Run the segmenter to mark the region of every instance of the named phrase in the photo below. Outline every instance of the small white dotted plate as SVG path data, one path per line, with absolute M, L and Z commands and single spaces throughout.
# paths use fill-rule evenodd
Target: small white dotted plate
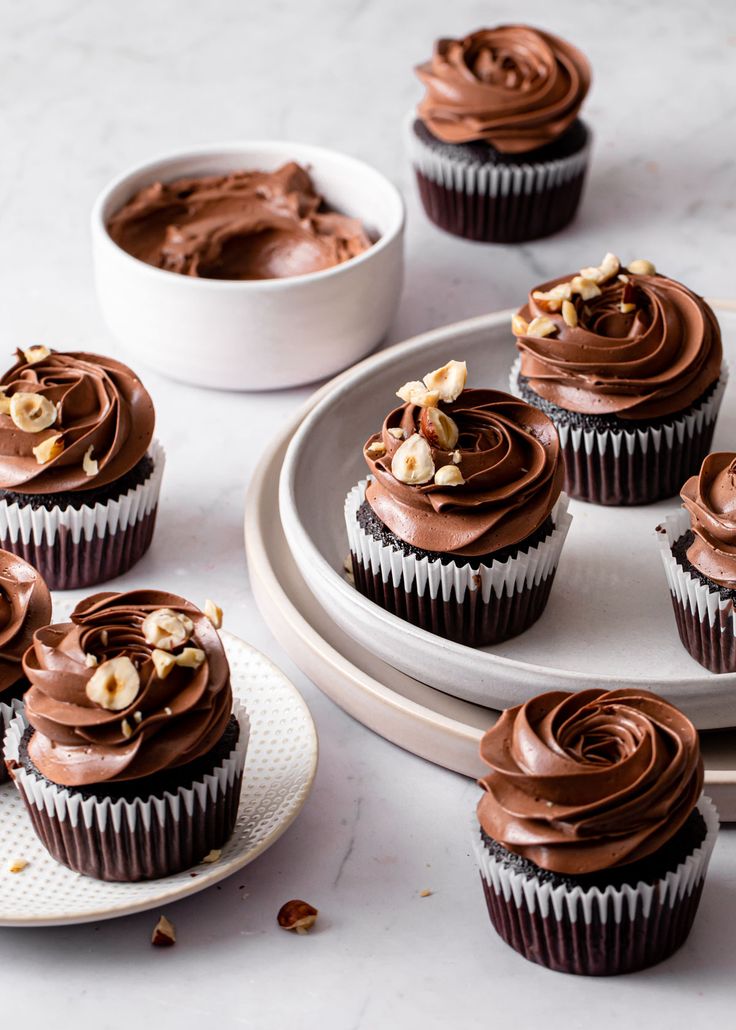
M 293 822 L 308 796 L 316 770 L 318 747 L 316 731 L 305 701 L 287 678 L 261 653 L 227 632 L 221 633 L 231 667 L 233 694 L 246 705 L 252 725 L 236 828 L 217 861 L 163 879 L 136 883 L 109 883 L 82 876 L 53 861 L 37 839 L 19 794 L 12 784 L 0 786 L 0 926 L 45 926 L 98 921 L 143 911 L 175 901 L 202 890 L 230 876 L 264 852 Z M 26 860 L 27 866 L 19 873 L 9 872 L 15 860 Z

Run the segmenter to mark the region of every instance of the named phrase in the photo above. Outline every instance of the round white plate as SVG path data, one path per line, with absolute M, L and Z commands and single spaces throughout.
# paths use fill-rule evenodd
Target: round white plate
M 0 787 L 0 926 L 44 926 L 97 921 L 127 915 L 177 901 L 225 879 L 260 855 L 283 834 L 299 813 L 309 793 L 316 770 L 318 750 L 316 731 L 306 704 L 294 686 L 264 655 L 229 633 L 221 634 L 231 667 L 233 694 L 245 704 L 251 720 L 251 734 L 235 831 L 217 861 L 162 879 L 137 883 L 108 883 L 80 875 L 55 862 L 37 840 L 21 799 L 11 783 Z M 21 858 L 29 863 L 21 873 L 9 873 L 10 863 Z
M 468 776 L 479 777 L 486 771 L 478 755 L 481 735 L 496 719 L 497 713 L 439 691 L 395 669 L 348 636 L 316 602 L 291 556 L 278 515 L 278 480 L 288 443 L 301 419 L 321 394 L 321 390 L 271 447 L 251 480 L 246 507 L 245 533 L 250 581 L 259 609 L 274 636 L 304 673 L 331 699 L 357 720 L 397 745 L 425 759 Z M 736 731 L 718 730 L 701 735 L 707 793 L 715 800 L 723 821 L 736 821 Z
M 451 642 L 408 624 L 365 598 L 346 581 L 341 569 L 348 549 L 342 509 L 347 491 L 366 474 L 361 446 L 396 400 L 397 387 L 454 358 L 468 360 L 470 385 L 506 388 L 515 350 L 509 327 L 510 312 L 502 312 L 435 330 L 368 359 L 333 383 L 296 431 L 286 454 L 280 482 L 280 509 L 286 537 L 302 575 L 322 606 L 344 631 L 392 666 L 425 683 L 469 701 L 496 708 L 516 704 L 542 690 L 641 685 L 661 693 L 682 707 L 702 729 L 736 723 L 736 674 L 714 676 L 689 657 L 679 641 L 654 530 L 664 515 L 678 507 L 677 498 L 638 508 L 606 508 L 572 501 L 573 519 L 547 609 L 540 620 L 524 634 L 493 648 L 475 649 Z M 733 376 L 719 418 L 714 447 L 728 447 L 736 437 L 736 409 L 733 405 Z M 736 319 L 732 313 L 721 312 L 725 351 L 732 366 L 736 363 Z

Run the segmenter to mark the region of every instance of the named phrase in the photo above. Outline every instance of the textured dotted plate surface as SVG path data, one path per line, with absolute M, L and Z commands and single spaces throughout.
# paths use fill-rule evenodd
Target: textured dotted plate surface
M 18 793 L 12 783 L 0 786 L 0 926 L 36 926 L 95 921 L 131 914 L 178 900 L 212 885 L 229 876 L 263 853 L 291 825 L 307 798 L 315 774 L 318 749 L 316 732 L 309 710 L 297 690 L 275 666 L 259 652 L 225 631 L 222 636 L 231 666 L 233 692 L 245 705 L 251 718 L 251 735 L 246 761 L 243 789 L 235 832 L 216 863 L 196 866 L 196 878 L 188 871 L 160 880 L 130 884 L 110 884 L 80 875 L 56 863 L 38 842 Z M 21 873 L 11 873 L 8 868 L 18 858 L 29 863 Z

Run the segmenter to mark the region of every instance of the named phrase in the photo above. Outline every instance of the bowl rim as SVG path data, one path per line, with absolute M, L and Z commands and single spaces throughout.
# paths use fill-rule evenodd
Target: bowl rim
M 406 206 L 402 193 L 391 180 L 371 164 L 344 152 L 313 144 L 284 140 L 258 140 L 221 143 L 205 143 L 179 150 L 168 151 L 148 160 L 130 166 L 107 182 L 97 195 L 91 210 L 91 229 L 93 240 L 106 247 L 125 263 L 137 267 L 139 274 L 148 275 L 173 285 L 178 280 L 182 289 L 202 289 L 258 291 L 283 290 L 295 285 L 305 285 L 343 275 L 378 256 L 403 234 L 406 221 Z M 196 160 L 204 157 L 242 153 L 245 157 L 253 152 L 270 150 L 299 161 L 318 163 L 321 158 L 344 163 L 347 169 L 354 168 L 373 175 L 389 197 L 394 207 L 392 224 L 367 250 L 333 267 L 299 275 L 278 278 L 251 280 L 198 278 L 155 267 L 130 254 L 117 244 L 109 234 L 103 213 L 112 193 L 131 179 L 149 171 L 152 177 L 161 165 L 176 161 Z

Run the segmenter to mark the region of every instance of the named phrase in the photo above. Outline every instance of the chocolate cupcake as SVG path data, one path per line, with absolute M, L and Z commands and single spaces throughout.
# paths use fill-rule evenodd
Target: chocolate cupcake
M 561 492 L 564 473 L 557 435 L 551 422 L 541 411 L 497 390 L 465 389 L 466 363 L 453 361 L 419 381 L 405 384 L 397 393 L 405 403 L 388 414 L 381 430 L 366 442 L 363 453 L 371 474 L 348 494 L 345 512 L 355 583 L 362 593 L 388 611 L 425 630 L 473 647 L 500 642 L 526 630 L 544 611 L 570 521 L 566 498 Z
M 42 346 L 19 352 L 16 364 L 0 379 L 0 547 L 23 557 L 37 568 L 52 590 L 85 587 L 119 576 L 139 560 L 151 544 L 165 458 L 162 447 L 152 439 L 155 419 L 152 400 L 132 370 L 110 358 L 83 353 L 53 352 Z
M 214 622 L 188 601 L 162 590 L 96 594 L 78 605 L 68 622 L 38 630 L 22 664 L 31 685 L 25 696 L 25 715 L 16 714 L 6 736 L 5 759 L 42 843 L 56 860 L 83 874 L 105 880 L 128 882 L 167 876 L 194 865 L 227 841 L 235 825 L 249 731 L 247 713 L 232 697 L 228 662 Z
M 708 798 L 702 796 L 703 774 L 697 731 L 686 717 L 666 701 L 644 690 L 590 690 L 578 693 L 550 692 L 506 711 L 482 739 L 480 754 L 492 771 L 480 784 L 486 789 L 474 819 L 473 842 L 491 922 L 503 940 L 528 959 L 554 970 L 585 975 L 614 975 L 644 968 L 665 959 L 681 946 L 692 927 L 718 828 L 717 812 Z
M 23 560 L 8 552 L 0 551 L 0 785 L 7 779 L 5 767 L 1 759 L 3 738 L 6 730 L 12 719 L 21 707 L 21 699 L 28 685 L 22 666 L 22 658 L 31 642 L 35 631 L 49 623 L 51 617 L 52 603 L 48 588 L 36 570 Z
M 705 457 L 698 474 L 687 480 L 680 494 L 685 507 L 666 519 L 658 528 L 660 550 L 670 591 L 679 634 L 684 647 L 702 665 L 714 673 L 736 672 L 736 452 L 717 452 Z
M 486 242 L 513 243 L 548 236 L 571 222 L 579 204 L 588 163 L 591 133 L 577 115 L 590 86 L 590 66 L 581 52 L 558 37 L 527 26 L 517 25 L 479 30 L 461 39 L 438 39 L 431 60 L 415 69 L 427 91 L 409 125 L 409 148 L 424 208 L 431 220 L 452 234 Z
M 565 489 L 571 497 L 606 505 L 647 504 L 676 494 L 687 477 L 696 472 L 709 449 L 727 378 L 719 326 L 710 305 L 683 285 L 657 273 L 651 261 L 635 260 L 624 269 L 615 255 L 608 253 L 600 266 L 581 269 L 579 274 L 556 278 L 532 290 L 527 303 L 511 320 L 520 357 L 511 373 L 511 391 L 545 412 L 558 428 L 566 465 Z

